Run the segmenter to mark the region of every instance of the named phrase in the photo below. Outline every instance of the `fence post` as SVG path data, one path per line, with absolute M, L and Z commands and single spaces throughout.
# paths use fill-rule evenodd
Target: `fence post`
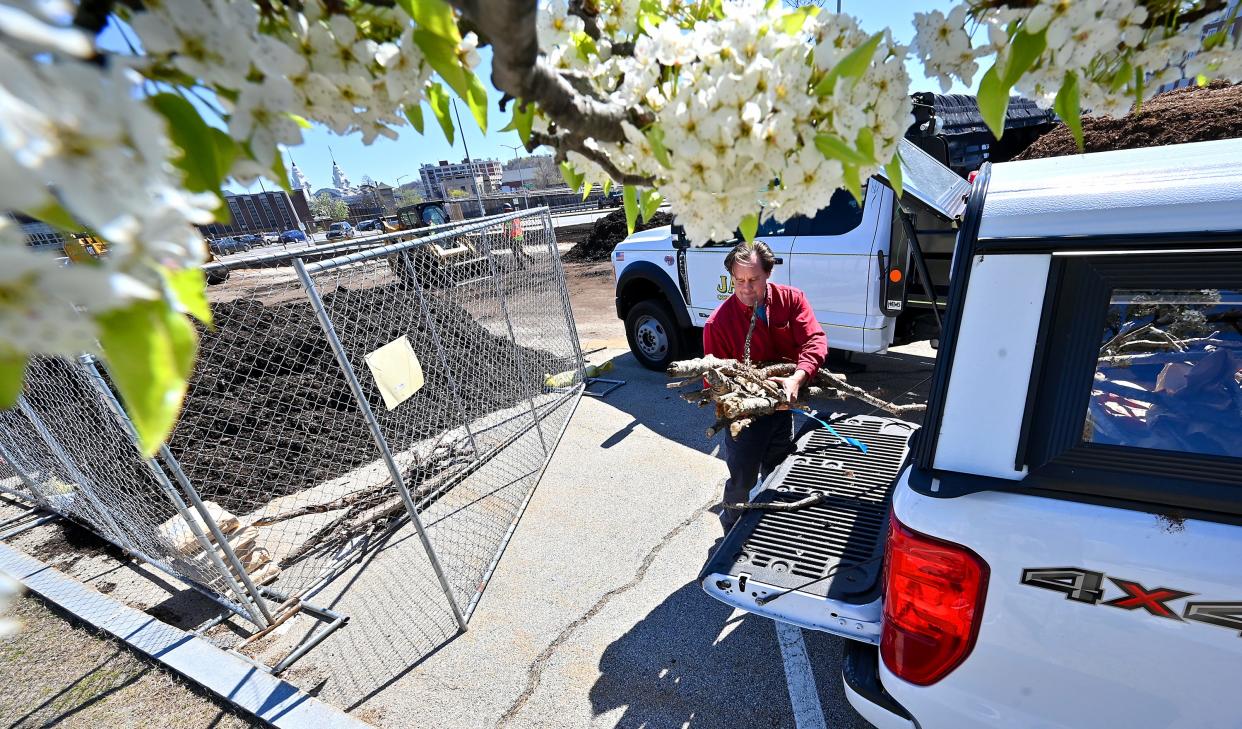
M 557 276 L 557 282 L 564 312 L 572 341 L 577 367 L 585 383 L 585 363 L 573 314 L 567 287 L 566 277 L 557 246 L 554 224 L 549 208 L 544 208 L 545 225 L 548 235 L 548 242 L 549 250 Z
M 480 453 L 477 443 L 473 434 L 456 379 L 453 375 L 444 356 L 444 349 L 424 296 L 413 262 L 408 255 L 408 249 L 400 252 L 405 270 L 410 274 L 410 282 L 416 293 L 424 320 L 432 336 L 436 351 L 437 358 L 450 384 L 464 427 L 472 445 L 476 458 Z
M 490 239 L 485 229 L 480 236 L 485 245 L 494 288 L 499 299 L 510 339 L 514 346 L 515 357 L 520 371 L 526 371 L 525 361 L 512 324 L 512 320 L 509 314 L 505 295 L 501 286 Z M 548 450 L 539 418 L 532 397 L 528 395 L 527 399 L 544 455 L 548 456 Z M 515 214 L 504 220 L 502 224 L 507 225 L 510 219 L 521 215 Z
M 42 420 L 29 404 L 24 395 L 18 397 L 18 407 L 31 423 L 40 437 L 65 468 L 69 476 L 77 482 L 79 490 L 99 513 L 99 517 L 114 534 L 119 545 L 131 551 L 137 551 L 136 547 L 111 516 L 106 508 L 94 492 L 92 483 L 78 467 L 72 458 L 50 432 Z
M 136 429 L 128 415 L 111 389 L 104 380 L 93 357 L 89 355 L 82 355 L 79 359 L 93 386 L 127 433 L 136 450 L 155 480 L 164 491 L 194 535 L 200 546 L 242 604 L 247 606 L 252 622 L 261 627 L 268 627 L 273 619 L 247 572 L 215 520 L 206 509 L 187 479 L 181 482 L 190 494 L 203 521 L 211 531 L 219 547 L 245 584 L 244 591 L 223 563 L 200 526 L 192 517 L 184 501 L 173 486 L 167 475 L 152 458 L 142 457 Z M 259 612 L 252 612 L 244 598 L 247 594 Z M 172 458 L 166 445 L 160 447 L 167 460 Z M 174 469 L 181 477 L 179 465 Z
M 354 396 L 408 513 L 435 573 L 448 600 L 453 613 L 461 631 L 467 631 L 466 622 L 434 549 L 426 533 L 412 496 L 393 457 L 379 424 L 369 406 L 356 375 L 313 281 L 310 277 L 301 258 L 296 258 L 294 266 L 325 334 Z

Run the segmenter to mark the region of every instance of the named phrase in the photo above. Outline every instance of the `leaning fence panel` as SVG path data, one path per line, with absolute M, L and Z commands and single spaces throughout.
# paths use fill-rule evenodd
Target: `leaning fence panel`
M 561 408 L 580 393 L 581 361 L 558 288 L 556 251 L 551 232 L 540 212 L 516 213 L 462 227 L 450 233 L 307 266 L 309 277 L 364 389 L 364 395 L 425 521 L 434 525 L 429 540 L 452 585 L 455 602 L 462 610 L 471 607 L 550 453 L 568 408 Z M 402 504 L 383 482 L 367 484 L 377 506 L 370 516 L 401 514 Z M 356 518 L 342 524 L 337 540 L 383 528 L 381 523 Z M 562 387 L 547 387 L 546 380 L 564 372 Z
M 0 435 L 10 466 L 19 472 L 36 504 L 80 521 L 108 540 L 169 573 L 185 579 L 240 614 L 262 624 L 263 619 L 239 585 L 236 572 L 230 573 L 221 554 L 232 555 L 235 544 L 210 538 L 201 517 L 191 515 L 159 466 L 141 456 L 131 431 L 105 395 L 107 384 L 91 362 L 56 358 L 36 358 L 28 367 L 24 392 L 16 408 L 0 413 Z

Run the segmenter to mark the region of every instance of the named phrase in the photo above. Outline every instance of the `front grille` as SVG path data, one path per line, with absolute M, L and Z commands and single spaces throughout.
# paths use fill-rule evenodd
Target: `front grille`
M 856 438 L 868 446 L 865 454 L 821 428 L 799 438 L 797 448 L 775 472 L 755 501 L 797 501 L 817 492 L 829 495 L 826 501 L 791 512 L 755 511 L 746 513 L 715 554 L 706 571 L 736 575 L 748 573 L 753 579 L 784 588 L 799 586 L 823 576 L 836 565 L 845 564 L 833 576 L 802 589 L 832 598 L 859 598 L 872 592 L 878 581 L 885 528 L 893 484 L 905 460 L 914 426 L 889 418 L 858 416 L 832 425 L 841 435 Z

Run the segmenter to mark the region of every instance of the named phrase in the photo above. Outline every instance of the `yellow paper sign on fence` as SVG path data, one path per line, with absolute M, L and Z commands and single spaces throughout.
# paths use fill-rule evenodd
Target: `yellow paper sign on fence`
M 403 336 L 365 355 L 365 360 L 379 388 L 387 409 L 392 410 L 422 388 L 424 381 L 421 365 L 407 337 Z

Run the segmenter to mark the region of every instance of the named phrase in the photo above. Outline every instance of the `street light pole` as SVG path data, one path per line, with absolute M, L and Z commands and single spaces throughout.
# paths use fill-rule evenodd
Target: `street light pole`
M 524 209 L 529 209 L 529 204 L 528 191 L 519 172 L 519 183 L 523 190 Z M 518 155 L 517 150 L 526 148 L 522 145 L 512 145 L 502 144 L 502 146 L 509 148 L 513 151 L 515 163 L 518 159 Z M 514 170 L 518 169 L 516 166 Z
M 460 116 L 454 99 L 451 99 L 454 113 L 456 117 L 458 130 L 460 132 L 466 157 L 466 162 L 471 178 L 481 216 L 486 217 L 487 214 L 482 200 L 482 196 L 479 187 L 475 169 L 469 153 L 464 128 L 460 120 Z

